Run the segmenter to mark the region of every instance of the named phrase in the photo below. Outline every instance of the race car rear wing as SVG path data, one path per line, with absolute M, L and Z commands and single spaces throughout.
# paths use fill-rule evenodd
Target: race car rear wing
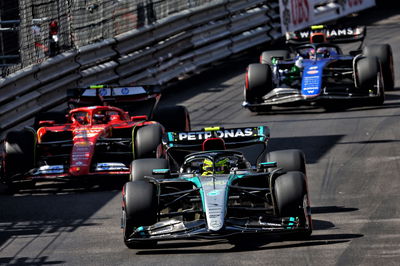
M 153 101 L 151 113 L 156 108 L 161 96 L 161 87 L 157 85 L 120 86 L 105 85 L 92 85 L 85 88 L 76 88 L 67 90 L 68 105 L 71 109 L 79 107 L 98 105 L 110 105 L 122 108 L 129 112 L 134 110 L 129 110 L 132 106 L 132 102 L 138 103 L 141 102 Z
M 344 27 L 337 27 L 322 25 L 314 25 L 307 29 L 291 32 L 286 32 L 286 42 L 289 44 L 295 45 L 319 42 L 338 43 L 342 43 L 355 42 L 359 41 L 363 42 L 366 35 L 366 26 Z
M 100 85 L 92 85 L 86 88 L 76 88 L 67 90 L 67 95 L 68 99 L 77 102 L 81 102 L 98 103 L 99 100 L 104 104 L 112 102 L 124 102 L 141 101 L 146 100 L 150 98 L 154 98 L 160 95 L 161 93 L 160 87 L 156 85 L 125 86 Z
M 224 148 L 228 150 L 231 149 L 242 152 L 249 161 L 254 165 L 261 159 L 262 155 L 266 152 L 267 142 L 270 136 L 270 132 L 268 126 L 259 126 L 257 127 L 229 128 L 215 127 L 204 128 L 198 131 L 176 132 L 166 132 L 163 137 L 163 143 L 166 147 L 170 162 L 174 162 L 175 166 L 179 166 L 183 162 L 183 158 L 190 153 L 204 150 L 203 144 L 206 139 L 219 138 L 224 140 Z
M 257 142 L 264 142 L 268 140 L 269 136 L 269 128 L 265 126 L 259 126 L 257 127 L 233 128 L 226 129 L 222 127 L 211 127 L 205 128 L 199 131 L 173 132 L 166 132 L 164 136 L 164 142 L 169 148 L 174 147 L 178 147 L 182 148 L 186 146 L 191 147 L 202 145 L 206 139 L 215 137 L 223 139 L 225 143 L 226 147 L 243 143 L 245 144 Z

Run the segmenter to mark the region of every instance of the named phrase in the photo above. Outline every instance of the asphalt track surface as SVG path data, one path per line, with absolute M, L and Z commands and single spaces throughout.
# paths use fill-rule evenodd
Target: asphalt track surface
M 226 127 L 241 127 L 249 125 L 268 125 L 271 130 L 270 149 L 300 148 L 306 153 L 309 185 L 312 205 L 314 232 L 308 241 L 287 241 L 279 237 L 246 238 L 243 245 L 233 245 L 224 240 L 178 241 L 162 242 L 156 249 L 142 250 L 129 250 L 124 246 L 120 226 L 120 214 L 121 198 L 119 187 L 103 189 L 95 186 L 88 189 L 74 186 L 56 187 L 43 185 L 35 190 L 12 195 L 0 194 L 0 265 L 229 265 L 400 265 L 400 259 L 400 63 L 400 10 L 384 10 L 378 9 L 367 12 L 354 20 L 360 24 L 365 22 L 368 26 L 367 44 L 387 42 L 391 44 L 395 58 L 397 90 L 386 92 L 386 103 L 380 107 L 358 107 L 336 112 L 327 112 L 320 107 L 312 106 L 285 108 L 274 108 L 272 113 L 257 115 L 241 108 L 243 79 L 246 64 L 257 61 L 258 51 L 232 59 L 180 84 L 179 88 L 170 90 L 162 104 L 183 104 L 190 110 L 193 128 L 215 125 L 222 125 Z

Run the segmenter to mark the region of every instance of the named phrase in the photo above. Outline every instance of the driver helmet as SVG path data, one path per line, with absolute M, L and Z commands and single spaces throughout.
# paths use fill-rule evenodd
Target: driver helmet
M 74 114 L 72 118 L 73 122 L 75 122 L 75 121 L 80 124 L 83 125 L 85 125 L 89 123 L 88 114 L 85 112 L 76 112 L 78 113 Z
M 212 161 L 209 159 L 204 159 L 202 169 L 203 170 L 202 175 L 205 176 L 212 175 L 213 173 L 216 174 L 228 174 L 230 171 L 230 165 L 228 157 L 223 159 L 217 160 L 213 167 L 213 161 Z
M 315 59 L 316 57 L 316 53 L 314 48 L 310 48 L 308 51 L 308 58 L 311 59 Z
M 97 113 L 93 115 L 93 119 L 95 124 L 105 124 L 107 122 L 107 118 L 105 114 L 99 113 Z
M 330 55 L 329 49 L 325 47 L 320 47 L 319 49 L 318 47 L 316 54 L 317 58 L 328 58 Z

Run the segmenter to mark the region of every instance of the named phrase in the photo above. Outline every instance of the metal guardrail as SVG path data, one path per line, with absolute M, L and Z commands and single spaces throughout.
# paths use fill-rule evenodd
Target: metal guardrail
M 237 0 L 235 1 L 223 1 L 203 7 L 188 10 L 166 18 L 153 25 L 97 43 L 83 47 L 75 51 L 64 53 L 52 58 L 41 64 L 20 71 L 0 81 L 0 127 L 2 131 L 9 129 L 35 116 L 38 112 L 47 110 L 65 101 L 66 89 L 77 86 L 82 87 L 90 84 L 109 83 L 117 83 L 124 85 L 135 83 L 164 85 L 184 74 L 193 72 L 206 65 L 277 37 L 279 37 L 279 25 L 269 25 L 272 21 L 270 15 L 279 15 L 276 4 L 270 1 L 252 0 Z M 269 31 L 274 32 L 274 38 L 268 35 Z
M 201 70 L 206 66 L 229 56 L 278 38 L 282 36 L 278 0 L 230 0 L 220 2 L 199 8 L 190 9 L 159 21 L 155 24 L 117 36 L 111 39 L 83 47 L 78 50 L 64 53 L 52 58 L 41 64 L 24 69 L 0 80 L 0 130 L 4 131 L 14 127 L 33 117 L 39 112 L 48 110 L 66 101 L 66 89 L 74 87 L 83 87 L 91 84 L 114 83 L 121 85 L 127 85 L 132 83 L 143 84 L 155 84 L 166 85 L 184 75 Z

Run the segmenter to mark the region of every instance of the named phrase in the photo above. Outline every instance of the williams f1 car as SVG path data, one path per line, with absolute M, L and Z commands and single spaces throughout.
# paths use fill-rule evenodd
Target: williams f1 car
M 221 238 L 231 240 L 241 234 L 289 234 L 298 238 L 307 238 L 312 233 L 312 224 L 304 155 L 300 150 L 286 150 L 267 152 L 266 148 L 270 130 L 264 126 L 228 129 L 218 128 L 210 128 L 199 131 L 181 132 L 166 132 L 163 140 L 167 153 L 166 159 L 139 159 L 132 162 L 130 181 L 123 186 L 122 224 L 124 241 L 128 248 L 140 248 L 154 246 L 158 241 L 178 239 L 214 239 Z
M 34 127 L 21 130 L 8 132 L 3 141 L 3 151 L 1 173 L 1 181 L 12 186 L 24 181 L 57 180 L 79 180 L 85 177 L 112 176 L 123 176 L 127 179 L 130 173 L 129 167 L 132 160 L 139 158 L 159 158 L 166 155 L 162 145 L 162 135 L 165 130 L 164 126 L 176 130 L 190 130 L 190 122 L 188 112 L 184 106 L 176 106 L 157 109 L 152 108 L 150 119 L 148 115 L 131 115 L 120 108 L 107 105 L 112 102 L 118 104 L 129 104 L 134 106 L 146 99 L 152 99 L 155 107 L 160 95 L 149 86 L 125 87 L 116 87 L 94 86 L 96 87 L 79 90 L 74 100 L 70 99 L 70 103 L 85 105 L 93 101 L 98 101 L 100 94 L 103 105 L 73 108 L 67 114 L 60 112 L 40 113 L 36 119 Z
M 392 89 L 394 85 L 393 57 L 391 48 L 389 44 L 368 46 L 362 47 L 366 32 L 366 27 L 330 28 L 323 26 L 312 26 L 309 30 L 287 33 L 286 37 L 289 47 L 293 51 L 285 50 L 264 51 L 260 57 L 260 63 L 248 65 L 245 79 L 243 107 L 255 112 L 267 110 L 272 106 L 298 102 L 323 102 L 328 106 L 335 100 L 347 100 L 358 101 L 363 98 L 375 105 L 383 105 L 385 90 Z M 344 54 L 337 43 L 361 41 L 361 43 L 357 50 Z

